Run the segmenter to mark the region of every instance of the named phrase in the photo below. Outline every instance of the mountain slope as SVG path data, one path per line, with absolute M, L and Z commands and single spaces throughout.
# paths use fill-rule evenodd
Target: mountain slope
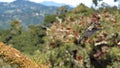
M 5 3 L 1 2 L 0 5 L 0 11 L 1 9 L 0 14 L 0 27 L 3 27 L 1 28 L 6 27 L 4 28 L 8 27 L 8 25 L 9 21 L 14 20 L 20 20 L 20 23 L 21 21 L 23 26 L 27 26 L 31 24 L 38 24 L 42 22 L 43 22 L 44 18 L 44 16 L 48 14 L 52 14 L 56 13 L 56 11 L 57 7 L 49 6 L 45 6 L 38 3 L 31 2 L 29 1 L 18 0 L 10 3 L 3 2 Z

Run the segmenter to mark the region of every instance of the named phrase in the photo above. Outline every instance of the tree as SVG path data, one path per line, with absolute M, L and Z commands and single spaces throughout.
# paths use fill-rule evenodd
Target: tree
M 2 30 L 0 32 L 1 39 L 0 40 L 1 41 L 7 44 L 9 44 L 9 43 L 13 38 L 14 37 L 21 34 L 22 33 L 22 29 L 21 25 L 19 21 L 15 20 L 16 21 L 11 21 L 10 24 L 10 29 Z
M 45 23 L 43 24 L 47 25 L 55 21 L 56 21 L 56 15 L 48 15 L 46 16 L 45 17 L 44 21 Z
M 97 6 L 99 1 L 103 1 L 101 0 L 92 0 L 92 1 L 95 5 L 96 6 Z
M 104 0 L 92 0 L 92 1 L 95 5 L 96 6 L 99 4 L 97 3 Z M 114 0 L 114 2 L 118 1 L 119 0 Z
M 57 9 L 58 13 L 59 14 L 63 14 L 67 12 L 68 10 L 68 6 L 62 6 Z
M 11 28 L 10 29 L 12 34 L 16 35 L 17 34 L 21 34 L 22 30 L 21 23 L 19 21 L 15 20 L 13 21 L 11 21 L 10 24 Z

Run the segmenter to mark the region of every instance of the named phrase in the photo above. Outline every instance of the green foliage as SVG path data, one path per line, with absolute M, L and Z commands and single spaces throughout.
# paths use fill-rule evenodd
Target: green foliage
M 48 24 L 53 22 L 56 21 L 56 15 L 50 15 L 46 16 L 44 20 L 45 24 Z
M 14 45 L 12 46 L 14 47 L 21 51 L 22 52 L 29 54 L 33 54 L 35 50 L 39 47 L 39 44 L 41 44 L 45 41 L 42 40 L 42 38 L 45 34 L 44 30 L 41 29 L 40 26 L 32 26 L 32 24 L 29 28 L 29 30 L 24 32 L 20 35 L 18 35 L 12 38 L 14 39 L 10 40 L 10 44 Z
M 2 41 L 8 44 L 10 44 L 14 47 L 22 52 L 26 53 L 27 54 L 33 54 L 36 49 L 39 48 L 39 45 L 44 43 L 44 40 L 43 42 L 42 37 L 46 36 L 45 35 L 45 31 L 40 27 L 42 26 L 35 26 L 33 25 L 29 26 L 29 29 L 24 31 L 22 30 L 22 26 L 21 26 L 19 21 L 11 21 L 10 24 L 11 25 L 10 30 L 1 30 L 0 33 L 0 41 Z
M 96 7 L 98 3 L 97 0 L 92 0 L 95 5 Z
M 101 0 L 92 0 L 92 1 L 95 5 L 96 6 L 97 6 L 99 1 L 103 1 Z
M 81 13 L 84 14 L 88 15 L 88 14 L 93 13 L 94 10 L 89 8 L 83 4 L 81 4 L 79 5 L 71 11 L 74 13 L 78 13 L 77 14 Z M 87 13 L 87 14 L 86 14 L 86 13 Z
M 19 21 L 15 20 L 13 21 L 11 21 L 10 24 L 11 28 L 10 26 L 11 34 L 16 35 L 21 34 L 22 30 L 21 23 Z
M 110 49 L 110 55 L 112 56 L 113 60 L 113 61 L 118 60 L 120 60 L 120 51 L 118 47 L 114 47 Z
M 9 37 L 11 32 L 9 31 L 11 30 L 6 29 L 8 30 L 0 30 L 0 41 L 4 41 L 7 37 Z

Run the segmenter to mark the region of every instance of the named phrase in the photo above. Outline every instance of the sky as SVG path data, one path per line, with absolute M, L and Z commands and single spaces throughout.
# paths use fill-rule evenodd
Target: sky
M 85 5 L 90 7 L 91 5 L 92 7 L 93 2 L 92 4 L 92 0 L 30 0 L 30 1 L 39 3 L 45 1 L 52 1 L 58 3 L 64 3 L 68 5 L 71 5 L 75 7 L 81 3 L 84 3 Z M 118 2 L 114 2 L 113 0 L 103 0 L 103 2 L 107 3 L 112 6 L 114 5 L 118 6 Z M 13 0 L 0 0 L 0 2 L 11 2 L 15 0 Z M 119 1 L 120 1 L 120 0 L 119 0 Z

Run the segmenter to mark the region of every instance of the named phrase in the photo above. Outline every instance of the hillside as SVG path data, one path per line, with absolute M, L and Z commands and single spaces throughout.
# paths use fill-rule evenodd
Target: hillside
M 10 29 L 1 30 L 0 33 L 0 41 L 5 42 L 3 43 L 7 44 L 11 45 L 11 47 L 15 48 L 24 54 L 31 58 L 31 60 L 37 64 L 38 65 L 43 64 L 51 68 L 112 68 L 110 67 L 116 68 L 120 68 L 120 20 L 120 10 L 115 7 L 100 7 L 99 9 L 89 8 L 84 5 L 85 4 L 80 4 L 79 6 L 70 11 L 64 12 L 66 11 L 61 11 L 61 14 L 57 15 L 52 15 L 45 17 L 49 19 L 47 19 L 47 23 L 39 25 L 33 25 L 29 26 L 28 30 L 24 31 L 21 26 L 19 21 L 13 21 L 12 20 Z
M 62 24 L 59 20 L 53 23 L 50 28 L 48 28 L 46 32 L 47 36 L 45 37 L 46 43 L 46 51 L 48 48 L 48 52 L 50 51 L 52 55 L 50 56 L 50 60 L 53 65 L 52 65 L 53 67 L 68 68 L 110 68 L 111 66 L 116 68 L 117 67 L 119 68 L 120 66 L 120 55 L 119 51 L 120 43 L 120 19 L 119 21 L 120 16 L 117 15 L 119 15 L 119 11 L 113 7 L 104 9 L 104 8 L 98 10 L 98 12 L 93 10 L 86 7 L 81 4 L 70 12 L 71 13 L 66 14 L 65 21 L 62 22 Z M 99 24 L 94 26 L 89 24 L 91 24 L 91 23 L 94 24 L 94 23 Z M 93 28 L 94 27 L 93 31 L 91 28 Z M 99 30 L 96 30 L 97 29 Z
M 19 20 L 22 24 L 25 28 L 26 27 L 31 24 L 39 24 L 43 22 L 45 16 L 49 14 L 55 14 L 56 12 L 57 7 L 49 6 L 45 6 L 38 3 L 36 3 L 24 0 L 17 0 L 15 1 L 10 3 L 4 2 L 0 2 L 0 28 L 7 28 L 9 26 L 9 22 L 12 20 Z M 53 12 L 50 12 L 51 11 Z

